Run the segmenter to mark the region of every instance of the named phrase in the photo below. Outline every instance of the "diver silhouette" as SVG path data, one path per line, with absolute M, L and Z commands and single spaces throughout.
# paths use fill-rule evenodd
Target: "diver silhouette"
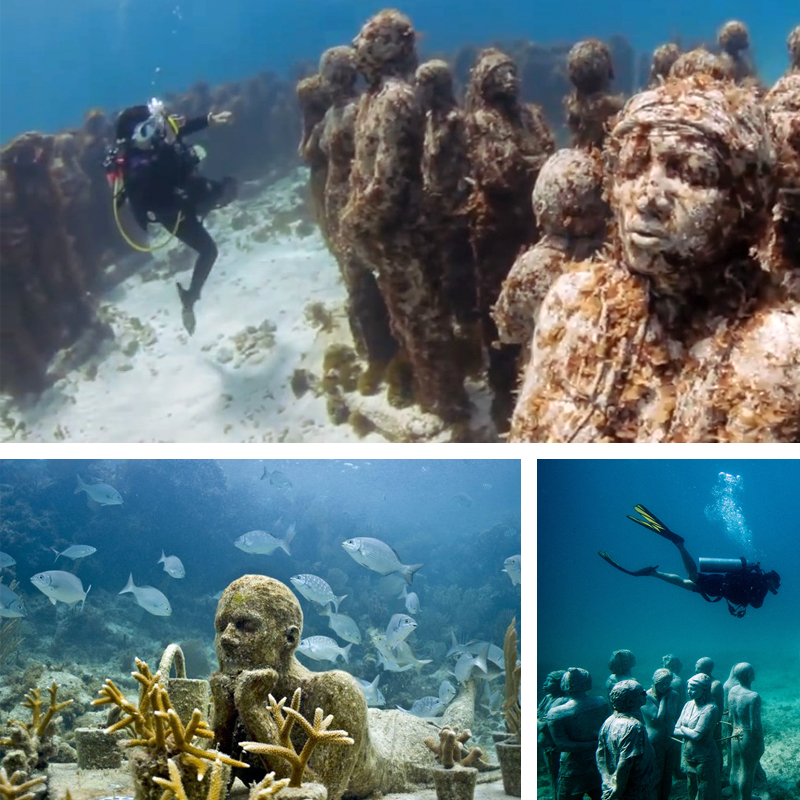
M 606 551 L 599 551 L 599 555 L 616 569 L 633 576 L 651 576 L 693 592 L 699 593 L 707 602 L 716 602 L 725 598 L 730 614 L 740 618 L 745 616 L 747 605 L 760 609 L 768 590 L 776 595 L 780 584 L 780 576 L 773 570 L 767 573 L 759 565 L 749 562 L 743 557 L 735 559 L 699 559 L 700 569 L 684 546 L 684 539 L 673 532 L 641 504 L 636 504 L 635 509 L 642 519 L 626 515 L 629 519 L 671 541 L 679 549 L 688 578 L 683 578 L 677 575 L 658 571 L 658 567 L 647 567 L 633 571 L 625 569 L 615 562 Z

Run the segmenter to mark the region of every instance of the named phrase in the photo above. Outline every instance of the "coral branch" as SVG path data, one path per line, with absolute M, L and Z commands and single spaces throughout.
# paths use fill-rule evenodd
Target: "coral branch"
M 5 800 L 33 800 L 35 794 L 30 790 L 41 785 L 46 779 L 42 776 L 27 781 L 23 781 L 24 775 L 21 771 L 15 771 L 9 779 L 5 768 L 0 768 L 0 796 Z

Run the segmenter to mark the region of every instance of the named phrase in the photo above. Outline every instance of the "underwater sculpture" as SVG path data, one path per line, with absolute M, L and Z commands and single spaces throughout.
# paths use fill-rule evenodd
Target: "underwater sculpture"
M 750 688 L 756 675 L 754 669 L 749 663 L 739 663 L 732 669 L 732 675 L 738 681 L 738 685 L 731 686 L 728 696 L 728 707 L 730 714 L 731 732 L 730 782 L 734 800 L 751 800 L 754 780 L 760 759 L 765 750 L 764 737 L 761 720 L 761 697 Z
M 660 45 L 653 51 L 648 82 L 646 88 L 654 88 L 667 78 L 673 65 L 681 55 L 680 47 L 676 44 L 671 42 Z
M 354 743 L 347 747 L 318 747 L 304 767 L 311 780 L 322 784 L 328 789 L 328 800 L 339 800 L 344 795 L 364 798 L 375 791 L 406 791 L 416 775 L 418 780 L 435 762 L 422 743 L 430 728 L 424 720 L 396 711 L 367 710 L 365 697 L 354 678 L 344 671 L 313 672 L 301 664 L 294 655 L 302 634 L 303 615 L 299 602 L 290 589 L 279 581 L 262 575 L 245 575 L 228 586 L 220 599 L 215 620 L 215 643 L 220 669 L 211 676 L 214 716 L 215 746 L 225 752 L 238 753 L 242 742 L 282 747 L 281 730 L 269 705 L 269 697 L 299 697 L 294 710 L 307 720 L 314 719 L 316 708 L 323 708 Z M 274 772 L 278 778 L 289 777 L 292 766 L 288 761 L 248 744 L 258 761 L 240 775 L 248 782 L 259 778 L 265 772 Z M 289 732 L 296 752 L 303 748 L 302 732 L 298 725 Z M 463 693 L 472 708 L 474 697 L 474 685 L 470 693 Z M 472 713 L 464 715 L 468 723 Z
M 790 64 L 787 74 L 793 72 L 800 72 L 800 25 L 797 25 L 790 33 L 787 39 L 787 46 Z
M 631 671 L 636 664 L 636 660 L 634 655 L 630 650 L 622 649 L 613 652 L 608 664 L 611 673 L 605 682 L 606 697 L 610 700 L 610 693 L 615 684 L 624 680 L 634 680 Z
M 378 284 L 388 309 L 392 332 L 402 348 L 397 358 L 403 357 L 410 365 L 416 402 L 449 422 L 464 420 L 468 410 L 463 371 L 452 357 L 454 336 L 448 317 L 427 271 L 432 246 L 420 224 L 423 190 L 421 166 L 424 136 L 424 118 L 411 84 L 417 64 L 416 34 L 409 18 L 395 10 L 383 10 L 367 21 L 354 41 L 359 70 L 368 84 L 360 100 L 355 123 L 355 154 L 350 179 L 350 196 L 342 215 L 341 234 L 344 246 L 353 248 L 357 256 L 376 271 Z
M 538 174 L 547 158 L 554 152 L 555 144 L 540 107 L 521 102 L 519 77 L 514 60 L 499 50 L 490 48 L 481 51 L 471 73 L 465 104 L 470 159 L 473 171 L 474 186 L 470 204 L 470 227 L 477 274 L 477 298 L 484 344 L 488 354 L 488 383 L 493 392 L 492 410 L 495 423 L 501 432 L 506 430 L 513 405 L 512 392 L 516 383 L 519 347 L 514 345 L 497 346 L 497 329 L 490 310 L 498 298 L 503 283 L 521 248 L 535 244 L 538 236 L 530 199 Z
M 717 41 L 723 53 L 729 57 L 734 66 L 734 80 L 738 83 L 742 83 L 747 80 L 754 85 L 758 84 L 756 70 L 749 52 L 750 42 L 749 30 L 743 22 L 736 20 L 731 20 L 724 24 L 718 33 Z
M 541 235 L 537 243 L 519 255 L 503 283 L 501 292 L 492 312 L 501 342 L 529 345 L 541 304 L 550 287 L 571 262 L 587 259 L 597 251 L 604 242 L 610 211 L 602 196 L 603 171 L 602 160 L 598 151 L 571 148 L 559 150 L 544 163 L 533 191 L 533 208 Z
M 340 46 L 327 49 L 320 58 L 319 75 L 330 99 L 330 105 L 322 121 L 316 126 L 312 139 L 327 160 L 327 176 L 324 188 L 324 213 L 328 244 L 338 263 L 347 292 L 347 311 L 350 328 L 358 354 L 366 358 L 374 371 L 382 371 L 397 351 L 397 343 L 390 330 L 388 312 L 374 275 L 355 250 L 347 246 L 340 234 L 340 218 L 349 196 L 349 182 L 355 151 L 355 119 L 359 101 L 356 86 L 358 71 L 355 51 L 352 47 Z
M 589 39 L 577 43 L 569 52 L 567 65 L 569 77 L 575 88 L 564 100 L 567 124 L 571 134 L 573 147 L 602 147 L 608 121 L 621 110 L 624 104 L 624 96 L 609 92 L 614 75 L 611 54 L 607 45 L 596 39 Z
M 511 439 L 517 441 L 795 441 L 800 435 L 800 316 L 794 313 L 797 301 L 751 252 L 765 234 L 776 193 L 774 174 L 775 154 L 764 109 L 749 90 L 700 74 L 684 80 L 671 79 L 658 88 L 638 94 L 627 103 L 605 147 L 607 195 L 617 222 L 609 257 L 571 266 L 554 284 L 541 307 L 533 346 L 514 416 Z
M 431 278 L 454 321 L 461 325 L 471 324 L 477 320 L 475 265 L 470 242 L 467 206 L 471 191 L 471 171 L 464 113 L 456 101 L 452 71 L 445 61 L 434 59 L 421 64 L 415 72 L 415 85 L 425 120 L 425 127 L 421 167 L 423 180 L 423 223 L 438 244 L 428 266 Z
M 669 71 L 669 77 L 675 79 L 685 79 L 701 74 L 717 80 L 734 81 L 736 72 L 736 67 L 734 61 L 724 53 L 720 54 L 713 53 L 703 47 L 699 47 L 678 56 Z
M 680 757 L 680 745 L 671 737 L 680 712 L 678 695 L 671 687 L 673 673 L 668 669 L 662 667 L 653 674 L 651 687 L 647 691 L 646 705 L 641 709 L 649 739 L 654 751 L 658 782 L 656 786 L 656 800 L 669 800 L 674 772 L 677 771 Z
M 667 654 L 662 657 L 662 666 L 671 672 L 673 677 L 670 686 L 671 689 L 675 691 L 678 697 L 679 704 L 679 708 L 682 708 L 686 701 L 686 684 L 679 674 L 682 670 L 683 665 L 679 658 L 674 654 Z
M 53 737 L 55 733 L 58 712 L 75 702 L 71 699 L 59 702 L 57 698 L 58 686 L 54 681 L 49 688 L 49 701 L 46 710 L 42 713 L 44 707 L 41 690 L 37 687 L 32 689 L 26 695 L 22 705 L 31 710 L 31 721 L 8 720 L 9 735 L 0 739 L 0 747 L 9 748 L 2 760 L 2 767 L 11 774 L 11 782 L 15 782 L 14 775 L 27 776 L 34 770 L 46 768 L 58 749 Z
M 556 748 L 550 735 L 546 720 L 547 714 L 551 708 L 563 701 L 564 694 L 560 684 L 565 670 L 557 670 L 547 674 L 542 687 L 543 697 L 537 708 L 537 726 L 538 730 L 537 751 L 541 753 L 552 792 L 555 794 L 557 790 L 560 754 Z

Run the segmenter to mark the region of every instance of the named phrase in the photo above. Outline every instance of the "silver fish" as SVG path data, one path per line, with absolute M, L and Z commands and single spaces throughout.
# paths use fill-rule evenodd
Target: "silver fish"
M 341 656 L 345 662 L 349 663 L 349 652 L 352 647 L 352 643 L 343 648 L 339 646 L 337 642 L 330 637 L 317 635 L 302 639 L 297 649 L 297 652 L 315 660 L 327 660 L 335 663 L 337 658 Z
M 423 660 L 417 659 L 410 646 L 407 641 L 400 641 L 391 651 L 394 656 L 394 660 L 401 666 L 410 665 L 418 671 L 421 671 L 422 667 L 432 662 L 432 659 L 425 659 Z
M 410 669 L 414 666 L 411 662 L 404 665 L 399 664 L 394 653 L 389 647 L 387 643 L 385 634 L 373 631 L 370 635 L 371 640 L 378 652 L 379 662 L 385 671 L 402 672 Z
M 74 545 L 67 547 L 64 551 L 58 552 L 55 547 L 50 549 L 56 554 L 55 561 L 60 557 L 63 556 L 73 560 L 84 558 L 96 552 L 96 548 L 86 545 Z
M 417 626 L 416 621 L 411 617 L 405 614 L 394 614 L 391 618 L 386 630 L 386 642 L 389 647 L 393 648 L 411 634 Z
M 369 707 L 379 707 L 385 704 L 385 698 L 378 686 L 380 676 L 380 672 L 371 683 L 367 681 L 358 678 L 356 679 L 361 687 Z
M 291 555 L 289 547 L 296 533 L 295 524 L 292 524 L 282 539 L 262 530 L 254 530 L 244 534 L 237 539 L 234 544 L 237 548 L 251 554 L 264 554 L 268 555 L 280 548 L 289 555 Z
M 320 605 L 333 604 L 337 613 L 340 602 L 348 595 L 336 596 L 328 583 L 320 577 L 312 574 L 300 574 L 289 578 L 292 585 L 307 599 Z
M 116 489 L 105 483 L 86 484 L 81 478 L 80 475 L 76 475 L 77 481 L 77 485 L 74 493 L 76 494 L 82 491 L 86 492 L 88 500 L 102 506 L 111 505 L 119 505 L 123 503 L 122 497 Z
M 360 645 L 362 642 L 362 637 L 356 622 L 349 615 L 334 613 L 327 605 L 320 613 L 324 616 L 328 616 L 330 628 L 341 638 L 349 642 Z
M 162 548 L 162 554 L 157 563 L 164 563 L 164 569 L 172 578 L 181 579 L 185 577 L 185 569 L 180 558 L 176 556 L 166 556 Z
M 271 472 L 264 466 L 262 475 L 260 479 L 261 481 L 269 476 L 269 483 L 279 488 L 292 488 L 292 483 L 285 474 L 277 470 Z
M 502 649 L 495 645 L 484 641 L 471 641 L 466 646 L 466 651 L 476 654 L 481 653 L 488 644 L 487 664 L 492 662 L 501 667 L 505 667 L 504 655 Z
M 81 580 L 72 573 L 58 570 L 52 570 L 36 574 L 31 578 L 31 582 L 48 597 L 53 605 L 59 601 L 72 606 L 80 600 L 82 609 L 91 586 L 84 591 Z
M 17 618 L 26 616 L 26 612 L 22 598 L 15 592 L 0 582 L 0 617 L 9 618 Z
M 399 672 L 404 672 L 413 668 L 413 664 L 407 664 L 403 666 L 400 665 L 393 659 L 386 658 L 383 653 L 379 652 L 378 656 L 379 664 L 384 671 Z
M 457 691 L 455 687 L 447 680 L 443 680 L 439 687 L 438 693 L 439 699 L 445 706 L 451 702 L 455 698 Z
M 451 631 L 451 645 L 445 656 L 446 658 L 452 655 L 458 655 L 469 652 L 468 644 L 458 644 L 454 631 Z
M 158 616 L 171 616 L 172 609 L 168 599 L 161 591 L 151 586 L 135 586 L 131 572 L 125 587 L 118 593 L 120 594 L 128 592 L 133 594 L 137 604 L 150 614 Z
M 430 696 L 425 696 L 415 701 L 412 705 L 411 709 L 405 709 L 398 705 L 396 707 L 400 710 L 422 718 L 432 718 L 438 716 L 444 712 L 445 707 L 438 697 Z
M 461 655 L 456 663 L 454 670 L 455 676 L 459 683 L 465 683 L 470 677 L 476 667 L 485 673 L 488 671 L 486 660 L 488 653 L 488 644 L 484 649 L 481 654 L 473 655 L 470 653 L 465 653 Z
M 10 555 L 4 552 L 0 552 L 0 569 L 8 568 L 16 564 L 16 560 Z
M 407 585 L 404 584 L 403 591 L 397 599 L 405 599 L 405 606 L 409 614 L 418 614 L 420 611 L 420 604 L 418 595 L 414 592 L 408 592 Z
M 521 585 L 521 555 L 516 555 L 505 559 L 503 572 L 507 573 L 513 585 Z
M 369 569 L 385 575 L 395 572 L 401 573 L 409 585 L 412 581 L 413 574 L 423 566 L 423 564 L 406 565 L 401 563 L 398 555 L 389 545 L 378 539 L 366 537 L 360 537 L 346 540 L 342 546 L 355 561 Z

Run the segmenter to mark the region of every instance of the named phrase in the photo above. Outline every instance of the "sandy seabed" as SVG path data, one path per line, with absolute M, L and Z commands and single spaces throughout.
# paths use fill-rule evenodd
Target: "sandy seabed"
M 389 407 L 384 391 L 370 398 L 352 397 L 353 408 L 370 417 L 376 429 L 361 437 L 351 425 L 331 423 L 324 394 L 310 390 L 298 396 L 291 383 L 296 370 L 306 370 L 315 380 L 321 376 L 324 351 L 332 342 L 353 346 L 345 315 L 346 294 L 335 260 L 326 248 L 318 229 L 302 217 L 308 170 L 300 169 L 270 185 L 244 184 L 241 200 L 209 216 L 207 226 L 218 244 L 219 255 L 196 309 L 197 329 L 191 338 L 183 329 L 175 280 L 188 286 L 195 254 L 175 240 L 149 258 L 135 257 L 110 267 L 108 273 L 130 274 L 101 297 L 99 315 L 114 333 L 102 342 L 82 340 L 55 358 L 50 370 L 57 378 L 41 396 L 18 403 L 7 397 L 0 399 L 0 442 L 323 442 L 448 441 L 448 432 L 439 420 L 414 408 L 399 410 Z M 485 388 L 469 386 L 475 407 L 473 426 L 490 438 Z M 152 227 L 150 244 L 158 244 L 167 233 Z M 310 314 L 314 304 L 329 323 L 324 331 L 318 314 Z

